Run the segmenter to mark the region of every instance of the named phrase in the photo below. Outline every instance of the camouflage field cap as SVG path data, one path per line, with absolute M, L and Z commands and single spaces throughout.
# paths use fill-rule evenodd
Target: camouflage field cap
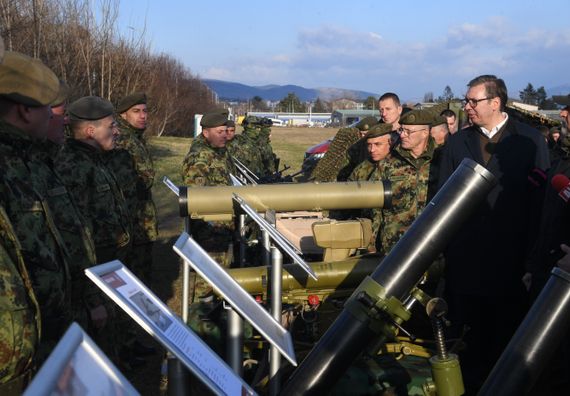
M 54 99 L 50 105 L 52 107 L 56 107 L 63 104 L 67 99 L 69 95 L 70 91 L 69 87 L 64 81 L 60 80 L 60 89 L 56 99 Z
M 443 116 L 440 115 L 440 114 L 432 112 L 433 121 L 432 121 L 431 125 L 432 127 L 440 125 L 447 124 L 447 119 Z
M 117 106 L 117 113 L 121 114 L 127 111 L 132 107 L 136 105 L 143 104 L 147 104 L 147 98 L 145 92 L 136 92 L 124 97 L 120 100 Z
M 228 128 L 231 127 L 235 128 L 236 125 L 234 121 L 232 120 L 228 120 L 226 123 L 226 125 Z
M 369 139 L 378 137 L 389 134 L 393 129 L 393 128 L 392 124 L 380 123 L 370 128 L 364 137 L 365 139 Z
M 68 108 L 68 112 L 70 120 L 100 120 L 113 114 L 114 110 L 112 103 L 98 96 L 87 96 L 81 98 L 70 104 Z
M 204 128 L 211 128 L 221 126 L 225 126 L 228 120 L 228 114 L 227 110 L 223 111 L 218 110 L 218 111 L 211 112 L 204 114 L 199 124 Z
M 258 117 L 254 116 L 246 116 L 242 122 L 242 125 L 248 125 L 260 124 L 261 120 Z
M 434 119 L 433 112 L 426 110 L 412 110 L 401 117 L 399 121 L 400 125 L 432 125 Z
M 1 95 L 15 102 L 29 106 L 45 106 L 50 104 L 58 95 L 60 88 L 60 82 L 56 75 L 46 66 L 39 60 L 17 52 L 9 51 L 5 51 L 3 60 L 0 66 L 0 95 Z
M 375 125 L 378 124 L 378 120 L 374 117 L 369 116 L 371 117 L 366 117 L 361 120 L 356 124 L 356 128 L 363 132 L 367 131 Z

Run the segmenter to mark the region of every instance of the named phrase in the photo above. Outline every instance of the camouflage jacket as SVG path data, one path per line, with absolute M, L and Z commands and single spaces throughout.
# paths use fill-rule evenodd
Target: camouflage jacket
M 347 181 L 380 181 L 381 179 L 378 170 L 379 161 L 375 163 L 368 160 L 362 162 L 355 168 L 347 179 Z M 372 233 L 371 240 L 368 247 L 369 251 L 375 251 L 378 244 L 379 233 L 382 217 L 382 210 L 366 209 L 361 211 L 360 216 L 364 218 L 369 218 L 372 222 Z
M 67 139 L 56 160 L 55 166 L 66 187 L 71 193 L 81 213 L 86 220 L 92 233 L 96 248 L 113 247 L 120 248 L 128 245 L 130 241 L 131 225 L 128 215 L 128 209 L 123 194 L 114 177 L 103 161 L 103 153 L 90 145 L 74 139 Z
M 182 165 L 182 179 L 184 184 L 188 186 L 206 186 L 231 185 L 230 173 L 234 170 L 231 160 L 226 148 L 212 148 L 201 134 L 193 142 L 188 153 L 185 158 Z
M 0 184 L 0 200 L 3 204 L 20 242 L 22 255 L 41 309 L 42 317 L 42 333 L 48 338 L 56 338 L 62 335 L 71 319 L 71 312 L 69 303 L 70 295 L 70 275 L 69 270 L 70 256 L 60 231 L 56 226 L 53 213 L 48 202 L 62 187 L 52 169 L 44 162 L 38 160 L 33 153 L 35 142 L 27 135 L 17 128 L 5 122 L 0 121 Z
M 53 216 L 56 226 L 63 238 L 69 257 L 69 268 L 71 279 L 71 303 L 79 309 L 83 307 L 82 301 L 91 306 L 97 305 L 101 303 L 99 288 L 85 276 L 84 270 L 96 265 L 96 257 L 94 240 L 86 221 L 60 177 L 55 170 L 54 161 L 62 146 L 46 141 L 41 144 L 36 144 L 28 151 L 31 159 L 45 162 L 53 171 L 56 176 L 49 180 L 50 188 L 47 192 L 46 200 Z
M 244 134 L 235 135 L 235 136 L 227 145 L 227 151 L 232 158 L 239 161 L 258 177 L 262 177 L 264 172 L 260 152 L 256 144 Z
M 392 187 L 392 208 L 374 209 L 373 212 L 381 210 L 379 233 L 382 246 L 377 245 L 377 249 L 386 255 L 411 225 L 415 219 L 421 212 L 427 202 L 430 167 L 435 147 L 435 141 L 429 136 L 427 150 L 419 158 L 414 158 L 408 150 L 404 150 L 400 145 L 393 149 L 389 157 L 378 163 L 378 168 L 371 177 L 375 180 L 390 180 Z
M 40 336 L 40 313 L 39 308 L 28 273 L 24 264 L 21 252 L 21 247 L 4 208 L 0 205 L 0 323 L 3 323 L 0 327 L 0 385 L 16 378 L 32 368 L 32 361 Z
M 238 160 L 257 176 L 262 178 L 265 174 L 263 160 L 258 142 L 258 136 L 259 132 L 255 127 L 246 126 L 244 130 L 241 134 L 237 135 L 229 142 L 228 141 L 227 149 L 230 155 L 234 158 Z
M 106 155 L 107 163 L 114 173 L 120 186 L 125 194 L 133 224 L 133 244 L 140 244 L 155 241 L 158 235 L 157 211 L 153 201 L 151 189 L 154 181 L 155 173 L 151 156 L 143 136 L 143 131 L 134 128 L 121 118 L 117 117 L 120 132 L 116 144 L 116 149 Z
M 323 158 L 318 162 L 311 176 L 314 180 L 321 182 L 332 182 L 337 181 L 337 177 L 341 171 L 348 165 L 349 161 L 347 150 L 360 139 L 360 134 L 358 128 L 340 128 L 336 134 Z M 344 180 L 346 180 L 346 176 L 351 174 L 348 170 L 344 170 L 342 174 L 346 173 Z
M 264 176 L 268 176 L 273 174 L 278 171 L 277 166 L 277 158 L 273 151 L 270 139 L 271 129 L 264 125 L 261 129 L 259 136 L 259 147 L 264 170 Z

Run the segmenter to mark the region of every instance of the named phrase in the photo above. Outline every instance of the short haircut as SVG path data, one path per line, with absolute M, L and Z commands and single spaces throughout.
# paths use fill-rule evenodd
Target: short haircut
M 70 119 L 69 122 L 69 126 L 70 130 L 74 137 L 78 136 L 77 135 L 77 132 L 81 131 L 81 128 L 86 124 L 91 124 L 96 126 L 100 126 L 100 122 L 104 119 L 94 120 L 76 120 Z
M 440 116 L 447 117 L 452 117 L 456 118 L 457 117 L 455 113 L 455 112 L 450 109 L 444 109 L 440 114 Z
M 399 106 L 401 105 L 399 97 L 395 93 L 389 92 L 388 92 L 381 95 L 378 101 L 380 101 L 379 102 L 384 100 L 391 99 L 394 101 L 397 106 Z
M 508 98 L 507 88 L 503 80 L 498 78 L 494 75 L 481 75 L 471 80 L 467 85 L 470 88 L 479 85 L 484 84 L 487 98 L 492 98 L 497 97 L 501 100 L 501 105 L 500 110 L 504 112 Z

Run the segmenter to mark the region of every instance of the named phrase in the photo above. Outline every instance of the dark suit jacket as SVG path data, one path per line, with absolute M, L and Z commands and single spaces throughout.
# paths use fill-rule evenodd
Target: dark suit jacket
M 464 158 L 471 158 L 488 169 L 497 179 L 497 184 L 490 192 L 486 200 L 478 206 L 474 213 L 449 244 L 445 252 L 446 262 L 446 289 L 452 293 L 493 296 L 510 294 L 514 290 L 519 290 L 521 283 L 520 279 L 524 273 L 524 260 L 529 247 L 529 237 L 533 214 L 538 213 L 540 208 L 537 198 L 542 192 L 527 179 L 534 168 L 545 169 L 549 167 L 548 149 L 543 137 L 534 129 L 522 123 L 509 119 L 504 127 L 501 138 L 494 148 L 493 153 L 488 163 L 484 164 L 481 148 L 478 127 L 472 127 L 460 131 L 450 137 L 446 144 L 440 165 L 439 185 L 443 184 Z

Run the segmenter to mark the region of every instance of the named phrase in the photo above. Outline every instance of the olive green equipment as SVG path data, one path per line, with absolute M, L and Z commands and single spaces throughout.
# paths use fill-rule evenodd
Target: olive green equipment
M 363 209 L 388 207 L 391 203 L 391 187 L 389 181 L 375 182 L 316 183 L 277 184 L 273 185 L 224 186 L 202 187 L 180 187 L 179 203 L 181 216 L 208 221 L 219 221 L 230 220 L 233 216 L 233 194 L 239 195 L 251 207 L 259 212 L 264 212 L 271 210 L 278 212 L 286 212 L 303 210 Z

